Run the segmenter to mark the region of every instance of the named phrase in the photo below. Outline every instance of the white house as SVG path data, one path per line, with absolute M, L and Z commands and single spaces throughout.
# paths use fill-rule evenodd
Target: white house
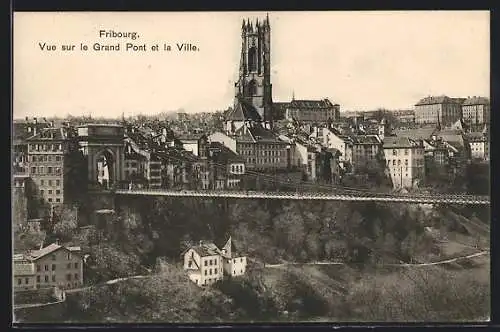
M 184 269 L 187 273 L 189 278 L 195 283 L 200 286 L 207 286 L 223 279 L 224 276 L 237 277 L 245 274 L 247 261 L 245 257 L 237 253 L 232 243 L 231 236 L 220 250 L 213 242 L 200 242 L 199 245 L 191 247 L 184 252 Z

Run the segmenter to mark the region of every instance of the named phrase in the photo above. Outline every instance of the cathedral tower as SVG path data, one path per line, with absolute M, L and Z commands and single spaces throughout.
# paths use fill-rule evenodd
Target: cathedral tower
M 235 108 L 241 103 L 249 104 L 253 107 L 260 117 L 260 122 L 261 120 L 268 129 L 272 126 L 272 87 L 270 79 L 270 27 L 268 15 L 262 23 L 256 20 L 255 24 L 252 22 L 243 20 L 241 31 L 242 41 L 239 75 L 239 79 L 235 84 Z

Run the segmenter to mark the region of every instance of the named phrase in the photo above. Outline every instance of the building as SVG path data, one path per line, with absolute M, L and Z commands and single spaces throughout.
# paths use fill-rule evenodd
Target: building
M 443 126 L 447 126 L 462 118 L 462 104 L 465 100 L 462 98 L 452 98 L 442 95 L 444 96 L 431 96 L 421 99 L 415 106 L 415 123 L 422 125 L 431 124 Z
M 350 135 L 349 136 L 352 153 L 351 162 L 352 166 L 355 170 L 365 164 L 371 162 L 376 162 L 380 160 L 380 154 L 382 146 L 382 142 L 378 135 Z
M 487 133 L 475 132 L 471 132 L 466 135 L 466 139 L 470 147 L 470 158 L 478 160 L 489 161 L 490 147 L 489 137 Z
M 327 98 L 320 100 L 298 100 L 292 99 L 292 101 L 279 106 L 285 109 L 284 116 L 285 119 L 291 121 L 297 121 L 300 123 L 308 123 L 325 124 L 330 121 L 338 121 L 340 118 L 340 104 L 334 104 L 328 99 Z
M 132 181 L 133 182 L 142 183 L 150 188 L 160 188 L 162 183 L 161 168 L 161 160 L 158 154 L 154 152 L 150 152 L 150 147 L 148 147 L 147 143 L 139 145 L 132 138 L 128 137 L 125 140 L 124 167 L 124 179 L 128 182 Z
M 213 142 L 220 142 L 242 157 L 248 170 L 270 171 L 283 170 L 288 170 L 291 165 L 291 147 L 289 143 L 280 140 L 275 136 L 273 132 L 265 128 L 258 123 L 248 121 L 232 135 L 228 135 L 218 132 L 210 135 L 209 139 Z
M 479 125 L 488 124 L 490 120 L 490 102 L 488 98 L 482 97 L 469 97 L 463 102 L 462 107 L 462 114 L 464 122 L 469 125 Z
M 396 110 L 391 113 L 398 119 L 401 124 L 411 124 L 415 123 L 415 110 L 410 109 L 406 110 Z
M 238 80 L 235 84 L 235 96 L 234 107 L 226 115 L 226 131 L 231 133 L 242 127 L 244 122 L 248 120 L 260 122 L 265 128 L 271 129 L 273 120 L 271 70 L 270 60 L 271 61 L 270 47 L 271 47 L 269 18 L 267 17 L 263 22 L 256 21 L 255 25 L 248 20 L 242 22 L 241 34 L 242 40 L 240 61 L 239 76 Z
M 425 176 L 424 147 L 422 141 L 415 140 L 405 137 L 385 137 L 383 143 L 383 147 L 386 164 L 387 169 L 390 175 L 394 188 L 410 188 L 424 180 Z
M 200 146 L 204 146 L 206 145 L 208 140 L 206 135 L 202 134 L 194 134 L 190 135 L 182 135 L 178 137 L 178 138 L 181 143 L 184 150 L 192 152 L 194 155 L 198 156 L 199 152 Z
M 224 276 L 233 277 L 244 275 L 246 271 L 246 257 L 237 253 L 230 236 L 228 240 L 220 250 L 213 242 L 205 242 L 201 241 L 198 245 L 188 248 L 183 254 L 183 261 L 184 269 L 187 273 L 189 278 L 196 284 L 200 286 L 207 286 L 223 279 Z
M 336 130 L 332 128 L 326 128 L 321 129 L 324 131 L 322 136 L 323 140 L 322 144 L 327 148 L 339 150 L 340 154 L 339 160 L 341 168 L 346 168 L 346 163 L 350 163 L 352 160 L 352 147 L 351 142 L 348 136 L 342 134 Z
M 232 189 L 241 187 L 242 179 L 245 173 L 245 163 L 243 158 L 219 142 L 211 142 L 208 146 L 208 156 L 210 168 L 211 184 L 214 189 Z
M 28 174 L 28 145 L 26 139 L 37 134 L 43 129 L 53 126 L 53 122 L 49 122 L 45 119 L 43 122 L 39 122 L 37 118 L 30 120 L 27 116 L 25 121 L 14 121 L 12 131 L 12 164 L 13 168 L 12 170 L 13 174 Z
M 47 247 L 29 252 L 25 254 L 18 254 L 13 256 L 13 269 L 14 289 L 33 289 L 51 287 L 56 286 L 63 289 L 77 288 L 83 284 L 83 259 L 80 247 L 69 247 L 61 246 L 55 242 Z
M 28 145 L 28 169 L 29 175 L 37 188 L 40 200 L 53 204 L 64 204 L 66 196 L 66 190 L 69 178 L 71 163 L 70 157 L 73 147 L 70 141 L 70 134 L 67 128 L 46 128 L 41 130 L 26 140 Z

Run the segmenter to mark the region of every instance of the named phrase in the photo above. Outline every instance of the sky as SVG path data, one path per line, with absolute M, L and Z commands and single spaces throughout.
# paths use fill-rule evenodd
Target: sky
M 112 117 L 151 114 L 182 109 L 187 112 L 224 110 L 233 104 L 235 82 L 238 76 L 241 42 L 241 24 L 243 19 L 264 19 L 267 12 L 162 12 L 118 13 L 106 12 L 40 13 L 16 12 L 13 21 L 13 117 L 85 115 Z M 490 32 L 488 11 L 447 11 L 355 12 L 269 12 L 271 31 L 271 78 L 274 101 L 289 101 L 294 93 L 296 99 L 328 99 L 341 105 L 341 110 L 404 109 L 411 108 L 421 97 L 444 94 L 451 97 L 490 96 Z M 137 33 L 140 38 L 99 38 L 99 30 Z M 92 48 L 95 43 L 102 45 L 120 45 L 120 51 L 97 51 Z M 176 43 L 196 45 L 198 51 L 178 52 Z M 147 51 L 125 51 L 126 42 L 138 46 L 146 44 Z M 55 51 L 41 50 L 43 43 L 57 46 Z M 62 45 L 75 45 L 75 51 L 62 51 Z M 162 51 L 164 44 L 171 45 L 172 51 Z M 160 51 L 150 50 L 154 44 L 159 44 Z M 81 44 L 89 45 L 87 51 L 81 50 Z

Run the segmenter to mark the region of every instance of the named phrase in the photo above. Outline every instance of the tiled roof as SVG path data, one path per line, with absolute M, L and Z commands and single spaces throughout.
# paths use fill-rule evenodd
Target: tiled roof
M 244 160 L 241 156 L 237 154 L 221 143 L 219 142 L 211 142 L 209 148 L 210 149 L 215 149 L 218 151 L 214 154 L 213 159 L 214 161 L 225 164 L 228 162 L 232 161 L 243 162 Z
M 475 97 L 467 98 L 463 103 L 463 105 L 489 105 L 490 103 L 489 99 L 485 97 L 479 97 L 473 96 Z
M 194 140 L 196 141 L 206 135 L 204 134 L 183 134 L 178 137 L 179 140 L 182 141 Z
M 28 138 L 27 137 L 27 141 L 59 141 L 64 140 L 68 138 L 67 131 L 63 128 L 45 128 L 40 130 L 37 134 Z
M 389 136 L 391 137 L 385 137 L 383 141 L 383 148 L 387 149 L 390 148 L 410 148 L 419 146 L 418 142 L 408 137 Z
M 395 132 L 396 136 L 401 136 L 408 137 L 414 139 L 427 139 L 431 137 L 432 135 L 436 130 L 435 128 L 418 128 L 420 129 L 415 129 L 401 130 L 397 129 L 393 131 Z
M 220 251 L 214 243 L 202 243 L 202 244 L 192 247 L 192 249 L 196 251 L 201 257 L 212 256 L 221 254 L 220 253 Z
M 466 138 L 470 141 L 479 142 L 484 141 L 488 141 L 488 136 L 484 134 L 481 132 L 471 132 L 466 134 Z
M 228 120 L 239 121 L 250 120 L 257 121 L 261 121 L 262 119 L 258 112 L 252 104 L 246 100 L 242 98 L 238 98 L 235 107 L 227 113 L 226 118 Z
M 462 104 L 463 101 L 464 103 L 464 98 L 451 98 L 447 96 L 443 95 L 441 96 L 430 96 L 423 98 L 420 100 L 414 105 L 418 106 L 423 105 L 442 104 L 446 103 L 450 104 L 451 103 L 455 103 Z
M 256 141 L 268 141 L 270 142 L 275 141 L 279 141 L 272 131 L 269 130 L 258 124 L 255 125 L 250 127 L 249 131 Z
M 380 144 L 381 142 L 377 135 L 352 135 L 350 138 L 354 144 Z
M 307 108 L 314 109 L 323 109 L 332 108 L 333 104 L 327 99 L 322 99 L 324 100 L 293 100 L 289 103 L 288 107 L 290 108 L 307 109 Z

